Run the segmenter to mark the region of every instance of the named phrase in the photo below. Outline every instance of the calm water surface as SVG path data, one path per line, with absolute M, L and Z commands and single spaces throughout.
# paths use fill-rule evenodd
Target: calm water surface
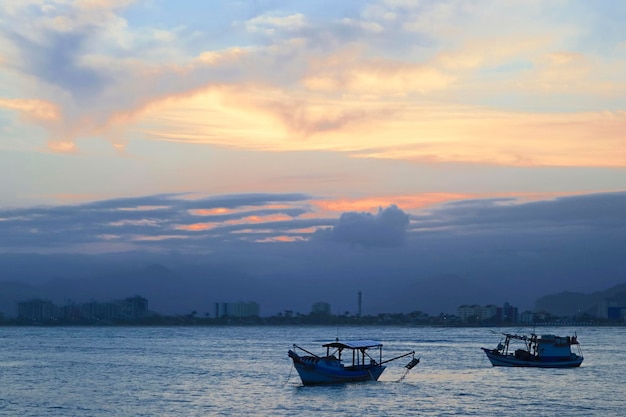
M 367 327 L 360 328 L 310 327 L 68 328 L 23 328 L 0 328 L 0 415 L 15 416 L 402 416 L 625 416 L 624 384 L 626 380 L 626 328 L 539 328 L 537 334 L 572 335 L 576 330 L 585 358 L 583 365 L 576 369 L 493 368 L 479 347 L 494 347 L 500 339 L 491 329 L 479 328 Z M 321 344 L 337 337 L 341 339 L 366 338 L 382 340 L 385 345 L 384 357 L 389 358 L 414 349 L 423 360 L 401 381 L 408 357 L 392 362 L 379 381 L 335 386 L 303 387 L 286 351 L 295 343 L 321 354 Z

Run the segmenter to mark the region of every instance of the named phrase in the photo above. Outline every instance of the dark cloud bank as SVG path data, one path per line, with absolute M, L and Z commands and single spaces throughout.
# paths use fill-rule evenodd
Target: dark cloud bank
M 248 194 L 187 200 L 176 194 L 112 200 L 72 206 L 0 210 L 0 230 L 4 254 L 0 255 L 0 310 L 9 316 L 15 313 L 15 301 L 36 296 L 62 303 L 66 301 L 110 300 L 138 294 L 148 297 L 151 309 L 163 313 L 212 312 L 214 302 L 252 300 L 260 302 L 263 316 L 289 309 L 307 314 L 315 301 L 328 301 L 335 312 L 356 311 L 357 291 L 363 292 L 364 313 L 425 311 L 430 314 L 454 313 L 459 304 L 501 304 L 508 301 L 523 309 L 532 308 L 534 300 L 547 294 L 564 291 L 593 292 L 626 282 L 626 193 L 605 193 L 526 203 L 510 200 L 477 200 L 446 204 L 426 214 L 411 215 L 392 205 L 375 213 L 345 213 L 337 219 L 311 219 L 301 216 L 310 211 L 310 196 L 299 194 Z M 130 249 L 95 255 L 70 253 L 93 244 L 127 245 Z M 239 224 L 239 219 L 277 214 L 286 220 Z M 211 229 L 193 231 L 181 227 L 201 223 L 215 224 Z M 196 210 L 233 209 L 225 213 L 199 215 Z M 291 242 L 270 241 L 276 235 L 295 238 Z M 308 235 L 301 230 L 316 227 L 318 231 Z

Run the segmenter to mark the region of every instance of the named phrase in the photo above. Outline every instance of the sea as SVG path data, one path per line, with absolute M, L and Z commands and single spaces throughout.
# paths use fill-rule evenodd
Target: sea
M 0 327 L 0 416 L 108 416 L 125 417 L 158 416 L 449 416 L 626 416 L 626 327 L 465 328 L 380 326 L 354 327 L 299 326 L 280 327 Z M 294 343 L 320 355 L 326 351 L 320 345 L 336 339 L 379 339 L 384 345 L 383 358 L 390 358 L 414 350 L 421 362 L 407 374 L 404 367 L 411 357 L 391 362 L 378 381 L 326 386 L 303 386 L 286 353 Z M 502 332 L 533 333 L 578 336 L 585 359 L 581 367 L 572 369 L 541 369 L 492 367 L 480 347 L 496 347 Z

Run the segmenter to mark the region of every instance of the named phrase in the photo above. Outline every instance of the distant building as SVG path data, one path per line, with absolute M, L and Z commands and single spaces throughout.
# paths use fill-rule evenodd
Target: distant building
M 57 306 L 50 301 L 36 299 L 28 301 L 23 301 L 18 303 L 18 319 L 39 322 L 43 322 L 60 319 L 70 321 L 82 320 L 93 321 L 124 321 L 141 319 L 146 317 L 150 314 L 148 308 L 148 300 L 139 296 L 135 296 L 121 300 L 110 302 L 99 302 L 93 301 L 81 304 L 77 304 L 70 302 L 66 305 L 62 307 Z
M 116 302 L 115 304 L 119 306 L 120 312 L 120 317 L 122 320 L 131 319 L 139 319 L 147 317 L 149 315 L 148 304 L 148 300 L 140 296 L 134 296 Z
M 128 320 L 135 320 L 147 317 L 149 315 L 148 304 L 148 300 L 139 296 L 136 296 L 112 302 L 94 302 L 84 303 L 78 306 L 81 319 L 103 321 Z
M 535 323 L 536 319 L 536 314 L 533 312 L 528 310 L 521 313 L 520 318 L 520 323 L 523 324 L 531 324 Z
M 620 306 L 617 302 L 612 300 L 605 299 L 598 304 L 597 312 L 596 316 L 601 319 L 604 319 L 614 321 L 624 321 L 626 316 L 626 307 Z
M 506 323 L 518 323 L 518 308 L 512 306 L 507 302 L 503 305 L 501 316 L 500 313 L 498 318 L 501 322 Z
M 619 321 L 623 322 L 626 321 L 626 307 L 608 307 L 607 312 L 607 319 L 611 321 Z
M 215 317 L 218 318 L 226 317 L 239 318 L 260 317 L 260 308 L 259 304 L 253 301 L 249 301 L 247 302 L 218 303 L 215 304 Z
M 482 315 L 481 316 L 481 321 L 489 321 L 498 320 L 499 311 L 499 307 L 490 304 L 485 306 L 481 308 Z
M 329 303 L 325 302 L 317 302 L 312 305 L 311 312 L 311 314 L 316 315 L 330 315 L 331 313 L 331 307 Z
M 466 322 L 481 322 L 489 319 L 495 315 L 495 312 L 492 312 L 490 306 L 484 307 L 474 304 L 472 305 L 461 305 L 457 310 L 457 315 L 461 321 Z
M 61 316 L 61 312 L 58 306 L 57 306 L 48 300 L 36 299 L 18 302 L 18 318 L 22 320 L 37 322 L 45 322 L 59 319 Z
M 503 307 L 498 307 L 494 305 L 490 305 L 482 306 L 474 304 L 472 305 L 460 305 L 457 310 L 457 315 L 462 322 L 473 322 L 477 323 L 486 322 L 509 323 L 518 323 L 518 311 L 517 307 L 513 307 L 509 303 L 505 303 Z

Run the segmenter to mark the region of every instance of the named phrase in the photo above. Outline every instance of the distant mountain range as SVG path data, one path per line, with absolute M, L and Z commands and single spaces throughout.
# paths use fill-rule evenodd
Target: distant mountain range
M 600 291 L 588 294 L 573 292 L 562 292 L 557 294 L 547 295 L 538 299 L 535 304 L 535 311 L 545 311 L 558 316 L 572 316 L 584 314 L 589 314 L 593 316 L 597 314 L 599 305 L 605 301 L 613 302 L 620 307 L 626 307 L 626 284 L 620 284 L 604 291 Z
M 46 281 L 26 284 L 13 282 L 0 282 L 0 311 L 9 316 L 17 315 L 17 302 L 34 298 L 50 300 L 59 305 L 64 305 L 69 301 L 79 302 L 94 301 L 108 301 L 117 300 L 136 295 L 140 295 L 148 299 L 150 310 L 166 315 L 187 314 L 195 310 L 200 314 L 213 313 L 214 302 L 229 301 L 239 301 L 237 295 L 249 294 L 242 289 L 250 289 L 250 297 L 261 300 L 268 287 L 258 285 L 255 281 L 228 271 L 203 269 L 205 279 L 200 279 L 196 276 L 179 274 L 161 264 L 152 264 L 143 268 L 131 269 L 121 269 L 97 274 L 89 278 L 72 278 L 56 277 Z
M 6 280 L 7 276 L 0 277 L 0 311 L 8 316 L 17 316 L 17 302 L 34 298 L 48 299 L 62 306 L 68 302 L 109 301 L 140 295 L 149 299 L 149 309 L 164 315 L 187 314 L 195 310 L 200 315 L 213 315 L 215 302 L 256 301 L 261 305 L 261 314 L 267 316 L 288 309 L 307 314 L 313 302 L 322 301 L 330 302 L 334 313 L 357 312 L 357 292 L 363 292 L 363 314 L 377 314 L 381 312 L 409 312 L 418 310 L 433 315 L 444 313 L 455 314 L 460 304 L 503 304 L 507 301 L 523 310 L 531 307 L 517 304 L 519 299 L 509 299 L 501 294 L 514 294 L 514 282 L 506 293 L 501 288 L 454 274 L 435 275 L 420 279 L 389 279 L 381 284 L 382 271 L 370 271 L 369 275 L 357 272 L 346 274 L 346 279 L 333 282 L 318 276 L 315 270 L 297 277 L 286 274 L 251 274 L 239 269 L 225 266 L 193 265 L 185 261 L 169 267 L 157 262 L 141 265 L 141 261 L 118 262 L 114 267 L 101 258 L 96 264 L 79 259 L 75 269 L 54 269 L 63 274 L 44 280 L 26 268 L 25 273 L 12 275 L 22 277 L 22 281 Z M 603 291 L 588 294 L 572 292 L 564 292 L 540 297 L 535 303 L 534 309 L 567 316 L 584 313 L 596 314 L 599 303 L 607 299 L 626 306 L 626 283 Z

